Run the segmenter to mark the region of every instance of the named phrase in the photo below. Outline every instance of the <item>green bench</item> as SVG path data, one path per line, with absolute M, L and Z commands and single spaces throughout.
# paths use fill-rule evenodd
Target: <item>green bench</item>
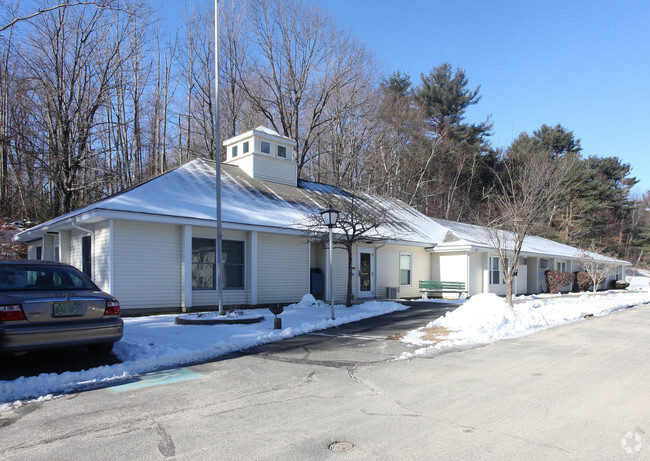
M 465 282 L 455 282 L 433 281 L 419 281 L 419 290 L 422 294 L 422 299 L 428 299 L 428 293 L 441 293 L 445 292 L 458 293 L 460 298 L 464 294 L 466 294 Z

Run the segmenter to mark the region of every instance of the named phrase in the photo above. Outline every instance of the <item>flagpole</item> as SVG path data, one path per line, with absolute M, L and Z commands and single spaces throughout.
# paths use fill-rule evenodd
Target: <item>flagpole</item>
M 220 146 L 220 104 L 219 81 L 219 1 L 215 0 L 214 12 L 215 20 L 215 96 L 216 100 L 215 111 L 216 115 L 215 130 L 215 147 L 216 201 L 217 234 L 216 251 L 216 285 L 218 296 L 219 315 L 223 315 L 223 293 L 222 270 L 222 232 L 221 199 L 221 169 Z

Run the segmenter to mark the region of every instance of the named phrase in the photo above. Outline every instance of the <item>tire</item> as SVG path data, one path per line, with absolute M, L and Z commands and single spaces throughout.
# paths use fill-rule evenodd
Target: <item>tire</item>
M 106 343 L 92 344 L 87 346 L 91 354 L 97 356 L 106 356 L 110 354 L 113 348 L 114 342 L 110 342 Z

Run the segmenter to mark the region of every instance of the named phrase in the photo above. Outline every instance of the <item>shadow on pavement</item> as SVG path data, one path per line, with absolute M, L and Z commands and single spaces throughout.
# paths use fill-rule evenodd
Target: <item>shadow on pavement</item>
M 100 356 L 92 355 L 85 346 L 72 347 L 52 349 L 40 351 L 32 351 L 21 355 L 10 357 L 0 356 L 0 380 L 12 380 L 22 377 L 36 376 L 43 373 L 62 373 L 68 371 L 79 371 L 106 365 L 114 365 L 122 362 L 114 355 Z

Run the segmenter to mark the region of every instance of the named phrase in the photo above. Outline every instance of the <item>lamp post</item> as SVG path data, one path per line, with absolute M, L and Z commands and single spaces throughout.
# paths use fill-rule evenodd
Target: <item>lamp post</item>
M 330 289 L 331 311 L 331 319 L 335 321 L 334 293 L 333 286 L 333 263 L 332 250 L 333 246 L 332 229 L 336 224 L 340 212 L 330 207 L 329 208 L 320 212 L 321 215 L 325 224 L 329 230 L 329 281 Z

